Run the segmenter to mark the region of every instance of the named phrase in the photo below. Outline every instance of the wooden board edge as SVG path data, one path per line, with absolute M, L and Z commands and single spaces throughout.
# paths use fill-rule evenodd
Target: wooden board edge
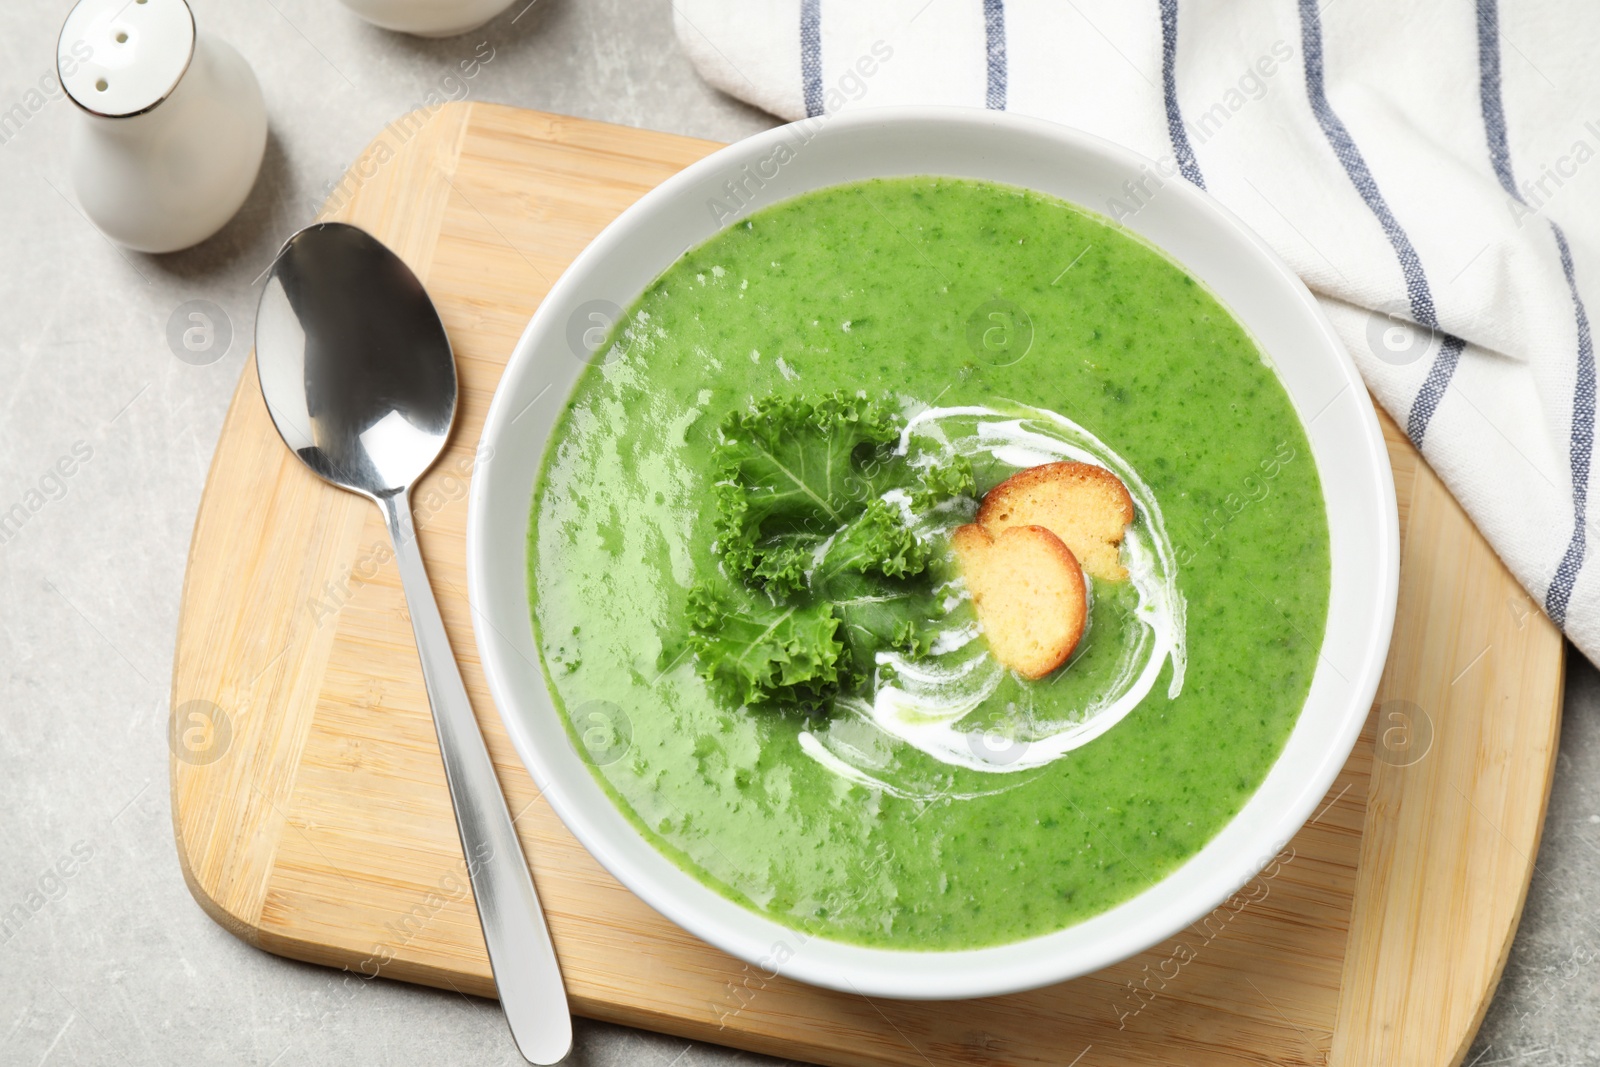
M 1535 628 L 1526 640 L 1527 659 L 1553 655 L 1555 675 L 1549 706 L 1539 706 L 1545 730 L 1525 743 L 1545 746 L 1545 758 L 1536 775 L 1540 783 L 1536 816 L 1526 853 L 1499 826 L 1494 828 L 1522 861 L 1516 871 L 1517 896 L 1507 915 L 1484 982 L 1476 986 L 1478 997 L 1458 1034 L 1439 1034 L 1438 1058 L 1426 1060 L 1435 1067 L 1461 1067 L 1498 988 L 1527 898 L 1553 783 L 1565 687 L 1565 640 L 1559 629 L 1534 605 L 1527 616 Z M 1523 590 L 1478 528 L 1400 427 L 1374 402 L 1395 472 L 1403 543 L 1418 525 L 1416 509 L 1420 499 L 1426 511 L 1428 496 L 1460 514 L 1466 529 L 1483 543 L 1488 555 L 1520 594 Z M 1330 1065 L 1364 1064 L 1364 1060 L 1339 1040 L 1353 1020 L 1349 1005 L 1372 1000 L 1373 991 L 1357 988 L 1358 941 L 1381 929 L 1382 912 L 1373 908 L 1367 894 L 1379 886 L 1358 875 L 1351 903 L 1351 925 L 1347 937 Z M 1388 780 L 1377 763 L 1369 783 L 1360 859 L 1361 870 L 1369 864 L 1383 865 L 1377 850 L 1399 842 L 1376 831 L 1375 823 L 1386 811 L 1379 794 L 1397 789 L 1398 780 Z M 1371 714 L 1376 715 L 1395 664 L 1392 651 Z M 1406 595 L 1405 559 L 1408 552 L 1403 544 L 1401 597 Z M 1410 792 L 1413 803 L 1427 797 Z
M 276 951 L 267 944 L 274 939 L 262 927 L 260 914 L 241 914 L 224 903 L 214 884 L 197 869 L 191 845 L 185 833 L 186 796 L 180 781 L 185 765 L 169 743 L 169 808 L 180 869 L 190 894 L 203 911 L 226 930 L 251 946 Z M 221 449 L 214 450 L 191 533 L 180 597 L 176 647 L 169 689 L 168 739 L 177 736 L 185 660 L 181 653 L 188 633 L 191 585 L 204 518 L 216 495 Z M 344 218 L 351 214 L 371 176 L 361 172 L 391 129 L 428 109 L 418 109 L 388 124 L 372 139 L 347 170 L 315 221 Z M 405 154 L 434 151 L 433 138 L 419 135 L 453 123 L 456 132 L 446 153 L 452 162 L 459 157 L 474 101 L 449 102 L 429 112 L 400 148 Z M 219 433 L 219 443 L 234 426 L 245 404 L 261 404 L 253 348 L 242 368 Z M 413 265 L 423 277 L 440 228 L 433 226 L 425 258 Z M 276 837 L 265 844 L 269 851 L 276 852 Z M 353 193 L 347 196 L 340 191 L 353 182 Z M 298 760 L 287 784 L 292 789 Z
M 574 1016 L 711 1044 L 739 1051 L 784 1058 L 794 1054 L 793 1038 L 764 1030 L 754 1025 L 721 1026 L 712 1015 L 690 1016 L 639 1003 L 622 1004 L 615 998 L 587 994 L 567 988 L 569 1007 Z M 396 959 L 382 964 L 372 954 L 362 959 L 360 951 L 263 930 L 261 938 L 248 941 L 253 947 L 282 957 L 343 972 L 347 980 L 380 977 L 448 992 L 497 1000 L 498 994 L 492 976 L 473 976 L 435 966 Z M 857 1057 L 860 1063 L 878 1062 L 868 1057 Z
M 1489 981 L 1453 1056 L 1446 1062 L 1452 1067 L 1462 1067 L 1499 988 L 1526 904 L 1546 821 L 1556 765 L 1559 754 L 1559 740 L 1562 724 L 1566 674 L 1565 641 L 1562 637 L 1562 649 L 1558 659 L 1558 672 L 1553 711 L 1551 715 L 1551 738 L 1548 746 L 1549 756 L 1542 771 L 1545 781 L 1531 848 L 1526 858 L 1526 871 L 1520 882 L 1521 890 L 1514 905 Z
M 217 896 L 196 869 L 184 826 L 185 796 L 180 786 L 181 763 L 170 741 L 179 728 L 179 704 L 184 663 L 181 653 L 190 601 L 190 587 L 202 524 L 218 473 L 219 452 L 214 451 L 197 509 L 185 562 L 184 580 L 181 586 L 177 638 L 168 695 L 169 713 L 168 733 L 169 753 L 169 811 L 173 828 L 175 849 L 185 884 L 201 909 L 222 927 L 251 946 L 259 945 L 259 929 L 255 921 L 258 917 L 233 913 Z M 219 432 L 219 440 L 226 434 L 242 404 L 253 401 L 254 391 L 248 387 L 255 367 L 253 350 L 246 359 Z

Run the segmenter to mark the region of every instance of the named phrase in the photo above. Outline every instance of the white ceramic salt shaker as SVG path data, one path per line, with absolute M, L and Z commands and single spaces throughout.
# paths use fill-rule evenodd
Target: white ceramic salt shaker
M 383 28 L 424 37 L 451 37 L 478 28 L 509 7 L 513 0 L 341 0 L 344 5 L 366 20 Z
M 71 134 L 71 176 L 82 209 L 105 234 L 120 244 L 145 252 L 168 252 L 194 245 L 220 230 L 245 201 L 260 169 L 266 144 L 267 118 L 261 88 L 247 61 L 230 45 L 198 32 L 187 0 L 80 0 L 66 18 L 58 48 L 58 74 L 64 90 L 80 111 Z

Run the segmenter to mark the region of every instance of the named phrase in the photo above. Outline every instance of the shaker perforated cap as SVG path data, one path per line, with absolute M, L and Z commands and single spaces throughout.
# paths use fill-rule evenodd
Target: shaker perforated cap
M 151 109 L 171 93 L 186 72 L 194 52 L 196 31 L 193 15 L 185 0 L 79 0 L 67 17 L 58 44 L 58 74 L 64 90 L 75 103 L 90 113 L 112 117 L 130 116 Z

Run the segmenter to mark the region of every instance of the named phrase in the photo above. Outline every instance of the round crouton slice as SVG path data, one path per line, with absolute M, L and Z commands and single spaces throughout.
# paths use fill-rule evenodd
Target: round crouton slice
M 1048 529 L 1067 546 L 1090 576 L 1119 583 L 1129 576 L 1119 559 L 1119 548 L 1126 526 L 1135 520 L 1135 508 L 1131 497 L 1121 480 L 1104 467 L 1074 462 L 1055 462 L 1022 470 L 987 493 L 975 520 L 995 537 L 1011 527 L 1035 525 Z
M 974 604 L 978 620 L 994 655 L 1003 665 L 1032 680 L 1042 677 L 1064 664 L 1082 638 L 1087 618 L 1087 596 L 1082 569 L 1070 549 L 1053 533 L 1038 525 L 1013 526 L 995 537 L 978 524 L 957 527 L 951 541 Z

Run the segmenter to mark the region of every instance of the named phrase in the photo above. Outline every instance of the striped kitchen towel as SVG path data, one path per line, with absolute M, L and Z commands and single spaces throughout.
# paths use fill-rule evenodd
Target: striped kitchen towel
M 1012 110 L 1061 122 L 1126 145 L 1159 162 L 1150 181 L 1098 209 L 1114 217 L 1133 211 L 1164 180 L 1187 180 L 1218 198 L 1268 240 L 1318 296 L 1376 397 L 1411 437 L 1534 599 L 1592 661 L 1600 662 L 1600 539 L 1588 511 L 1597 381 L 1588 308 L 1600 308 L 1600 10 L 1593 0 L 1443 0 L 849 0 L 675 0 L 679 41 L 705 78 L 720 89 L 790 120 L 870 104 L 944 103 Z

